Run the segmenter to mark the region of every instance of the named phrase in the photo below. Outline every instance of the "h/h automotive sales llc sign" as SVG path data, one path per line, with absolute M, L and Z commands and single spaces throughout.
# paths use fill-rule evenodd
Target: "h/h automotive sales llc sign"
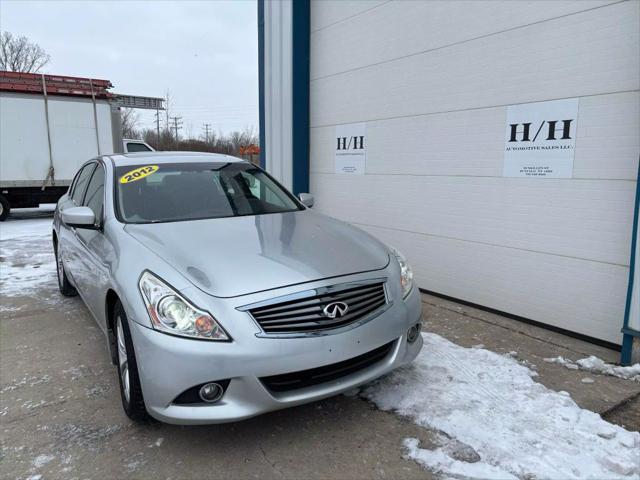
M 572 178 L 577 124 L 578 98 L 508 106 L 507 112 L 503 176 L 508 177 Z

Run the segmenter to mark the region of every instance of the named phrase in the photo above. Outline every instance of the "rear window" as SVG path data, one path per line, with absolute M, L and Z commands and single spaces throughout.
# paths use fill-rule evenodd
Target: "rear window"
M 139 152 L 147 152 L 152 150 L 146 145 L 142 143 L 134 142 L 127 142 L 127 151 L 128 153 Z
M 116 167 L 116 200 L 119 217 L 124 221 L 130 223 L 150 223 L 265 214 L 295 211 L 303 209 L 291 194 L 278 185 L 268 174 L 252 165 L 243 163 L 201 162 L 192 163 L 150 164 Z

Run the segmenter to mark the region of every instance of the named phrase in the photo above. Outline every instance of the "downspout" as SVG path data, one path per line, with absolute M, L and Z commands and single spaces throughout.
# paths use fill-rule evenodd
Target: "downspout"
M 292 150 L 292 190 L 295 195 L 309 192 L 309 144 L 310 82 L 310 0 L 293 0 L 292 5 Z
M 637 282 L 637 278 L 640 274 L 635 268 L 639 260 L 638 255 L 638 251 L 640 248 L 638 236 L 640 209 L 640 162 L 639 160 L 638 173 L 636 187 L 635 203 L 631 247 L 631 251 L 628 286 L 624 321 L 622 330 L 623 338 L 621 361 L 622 365 L 629 365 L 635 363 L 640 363 L 640 303 L 636 297 L 637 304 L 635 306 L 635 318 L 631 318 L 632 312 L 634 305 L 633 299 L 635 290 L 636 296 L 640 295 L 639 291 L 640 286 Z
M 259 87 L 259 144 L 260 148 L 259 161 L 261 168 L 266 168 L 265 129 L 265 88 L 264 67 L 265 69 L 264 46 L 265 41 L 264 34 L 264 4 L 265 0 L 258 0 L 257 5 L 258 9 L 257 13 L 258 17 L 258 53 Z
M 48 95 L 46 85 L 45 75 L 41 74 L 44 101 L 45 115 L 46 127 L 48 144 L 49 162 L 49 166 L 47 174 L 45 179 L 40 190 L 44 191 L 47 183 L 51 178 L 51 185 L 54 186 L 55 184 L 55 172 L 53 163 L 52 146 L 50 128 L 49 112 L 48 103 Z

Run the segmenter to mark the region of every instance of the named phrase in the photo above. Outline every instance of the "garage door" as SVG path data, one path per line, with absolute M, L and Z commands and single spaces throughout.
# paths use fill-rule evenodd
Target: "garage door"
M 640 146 L 640 41 L 639 36 L 640 2 L 387 2 L 324 1 L 311 3 L 310 180 L 318 210 L 357 225 L 402 250 L 413 263 L 419 287 L 611 342 L 620 343 L 629 269 L 630 245 Z M 508 139 L 508 116 L 520 109 L 533 111 L 563 98 L 575 103 L 574 143 L 569 170 L 545 176 L 510 175 L 505 166 L 505 143 Z M 344 132 L 364 132 L 366 161 L 363 169 L 349 174 L 336 169 L 336 140 Z M 536 133 L 537 123 L 532 123 L 530 137 Z M 553 130 L 562 135 L 560 122 Z M 522 140 L 523 125 L 516 131 Z

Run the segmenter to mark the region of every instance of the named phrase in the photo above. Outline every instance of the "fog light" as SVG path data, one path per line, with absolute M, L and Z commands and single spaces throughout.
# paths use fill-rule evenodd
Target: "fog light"
M 207 383 L 200 388 L 199 395 L 204 402 L 211 403 L 217 402 L 222 396 L 224 392 L 223 388 L 220 384 L 216 383 Z
M 421 324 L 415 324 L 408 329 L 407 335 L 407 339 L 408 343 L 412 343 L 415 342 L 420 334 L 421 326 Z

